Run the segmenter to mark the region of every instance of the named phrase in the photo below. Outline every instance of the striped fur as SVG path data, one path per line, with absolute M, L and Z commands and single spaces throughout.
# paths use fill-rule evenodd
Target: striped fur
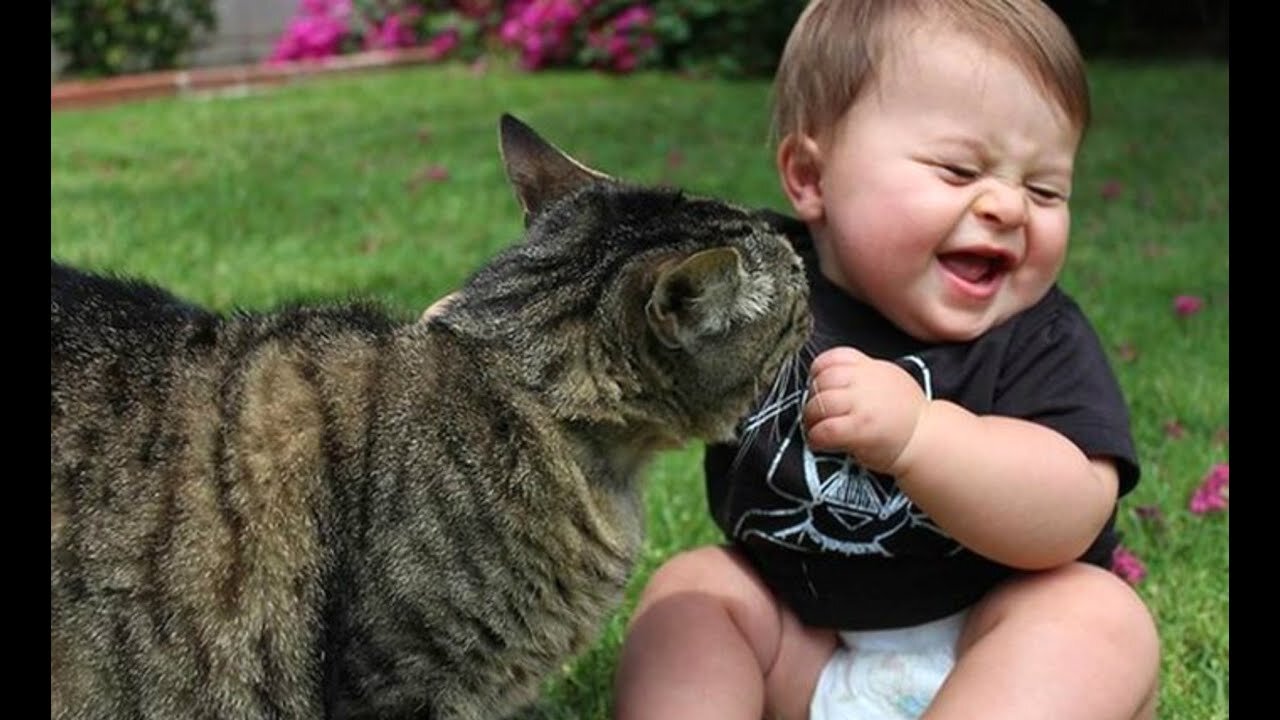
M 694 439 L 721 439 L 807 336 L 809 320 L 800 260 L 765 220 L 727 203 L 616 181 L 578 164 L 505 115 L 501 137 L 504 160 L 529 224 L 523 240 L 479 269 L 441 313 L 426 323 L 400 324 L 375 306 L 285 306 L 270 312 L 215 315 L 141 282 L 84 273 L 51 261 L 51 718 L 500 718 L 533 699 L 541 682 L 592 642 L 606 616 L 617 607 L 643 533 L 640 475 L 655 451 Z

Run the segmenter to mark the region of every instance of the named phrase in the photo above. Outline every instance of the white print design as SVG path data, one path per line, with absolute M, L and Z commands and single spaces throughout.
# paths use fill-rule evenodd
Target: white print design
M 908 529 L 914 537 L 909 543 L 917 546 L 919 530 L 936 536 L 931 542 L 943 544 L 949 555 L 961 548 L 899 490 L 891 478 L 864 469 L 847 455 L 811 451 L 806 440 L 800 410 L 808 399 L 807 380 L 800 389 L 769 398 L 747 420 L 742 431 L 744 449 L 763 428 L 790 414 L 792 418 L 766 471 L 764 481 L 779 500 L 776 507 L 751 509 L 742 515 L 734 529 L 734 536 L 743 540 L 754 537 L 792 549 L 815 550 L 851 555 L 894 556 L 894 538 Z M 933 399 L 931 371 L 917 355 L 901 357 L 902 364 L 914 366 L 927 398 Z M 783 476 L 794 477 L 797 455 L 803 484 L 783 481 Z

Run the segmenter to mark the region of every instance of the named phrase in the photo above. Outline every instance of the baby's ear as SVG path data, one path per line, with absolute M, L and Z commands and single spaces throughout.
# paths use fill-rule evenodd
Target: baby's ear
M 822 169 L 822 159 L 818 142 L 805 134 L 793 133 L 782 140 L 777 151 L 776 162 L 782 186 L 798 218 L 806 222 L 815 222 L 823 219 L 824 211 L 821 185 Z

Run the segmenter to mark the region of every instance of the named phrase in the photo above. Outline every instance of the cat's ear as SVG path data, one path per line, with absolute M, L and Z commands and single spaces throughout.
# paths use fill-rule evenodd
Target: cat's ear
M 661 271 L 645 308 L 649 327 L 666 347 L 691 349 L 700 338 L 720 332 L 727 327 L 741 305 L 745 282 L 745 271 L 738 251 L 730 247 L 720 247 L 698 252 Z
M 505 170 L 525 215 L 526 224 L 551 202 L 593 182 L 612 179 L 608 176 L 585 166 L 543 139 L 529 127 L 511 115 L 504 113 L 500 120 L 500 146 Z

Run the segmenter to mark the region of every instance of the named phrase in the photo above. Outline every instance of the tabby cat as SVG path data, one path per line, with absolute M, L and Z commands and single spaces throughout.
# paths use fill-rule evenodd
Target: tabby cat
M 398 322 L 373 305 L 283 306 L 273 311 L 213 314 L 144 282 L 77 271 L 51 260 L 51 712 L 52 718 L 500 718 L 535 699 L 541 681 L 590 644 L 620 598 L 642 538 L 641 473 L 654 452 L 694 439 L 721 440 L 800 346 L 810 326 L 802 264 L 786 240 L 759 215 L 721 201 L 621 181 L 584 167 L 507 114 L 500 123 L 500 150 L 527 223 L 524 239 L 479 269 L 443 309 L 425 322 Z

